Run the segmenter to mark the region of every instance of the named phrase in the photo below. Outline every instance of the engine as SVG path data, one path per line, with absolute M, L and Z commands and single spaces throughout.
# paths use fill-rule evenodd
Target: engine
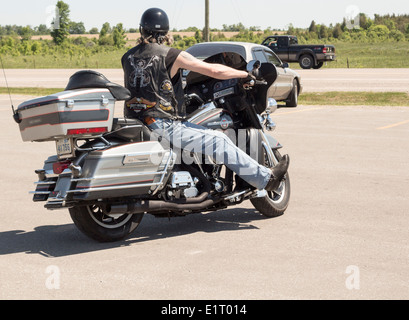
M 199 180 L 196 178 L 192 178 L 191 172 L 185 171 L 180 171 L 176 172 L 173 172 L 166 189 L 166 195 L 169 199 L 194 198 L 198 196 L 199 192 L 196 186 Z

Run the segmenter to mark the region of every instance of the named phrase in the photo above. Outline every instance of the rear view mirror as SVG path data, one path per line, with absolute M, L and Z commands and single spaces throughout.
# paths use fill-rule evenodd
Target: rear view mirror
M 262 63 L 258 60 L 254 60 L 250 61 L 247 65 L 247 72 L 252 72 L 260 68 L 261 64 Z

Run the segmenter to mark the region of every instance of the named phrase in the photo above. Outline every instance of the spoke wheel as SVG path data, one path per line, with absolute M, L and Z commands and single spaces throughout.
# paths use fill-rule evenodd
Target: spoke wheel
M 137 214 L 133 215 L 129 214 L 111 214 L 105 210 L 105 206 L 93 205 L 89 206 L 82 206 L 74 207 L 69 209 L 72 220 L 80 231 L 87 236 L 99 242 L 112 242 L 122 240 L 131 234 L 139 225 L 143 217 L 143 214 Z

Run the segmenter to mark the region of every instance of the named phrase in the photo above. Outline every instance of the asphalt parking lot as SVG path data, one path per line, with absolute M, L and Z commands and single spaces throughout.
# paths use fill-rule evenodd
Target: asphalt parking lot
M 41 204 L 32 202 L 29 194 L 36 179 L 34 170 L 40 168 L 45 158 L 55 152 L 53 143 L 22 143 L 16 123 L 12 120 L 7 96 L 0 96 L 0 123 L 3 135 L 0 162 L 0 216 L 0 299 L 238 299 L 409 299 L 408 195 L 409 173 L 409 107 L 350 107 L 304 106 L 294 109 L 280 109 L 273 116 L 277 123 L 277 130 L 273 134 L 291 157 L 290 173 L 292 185 L 291 203 L 284 216 L 269 220 L 257 213 L 247 201 L 241 206 L 218 212 L 169 220 L 146 216 L 132 237 L 122 242 L 111 244 L 100 244 L 88 239 L 75 229 L 67 210 L 52 212 L 45 210 Z M 15 97 L 16 106 L 24 97 Z

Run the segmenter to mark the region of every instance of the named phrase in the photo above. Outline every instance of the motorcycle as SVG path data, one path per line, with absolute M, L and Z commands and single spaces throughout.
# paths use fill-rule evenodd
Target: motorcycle
M 137 228 L 146 213 L 158 217 L 178 217 L 194 214 L 221 210 L 249 200 L 260 213 L 267 217 L 277 217 L 284 213 L 289 203 L 290 195 L 290 181 L 288 173 L 275 191 L 256 190 L 222 164 L 210 158 L 197 153 L 187 152 L 192 162 L 187 165 L 179 156 L 187 151 L 174 150 L 171 144 L 167 145 L 138 119 L 114 118 L 115 101 L 126 101 L 131 98 L 128 89 L 111 82 L 100 73 L 90 70 L 76 72 L 70 79 L 65 91 L 22 103 L 14 113 L 14 118 L 19 125 L 23 141 L 33 141 L 38 142 L 55 141 L 57 154 L 46 159 L 43 168 L 35 171 L 38 177 L 36 188 L 32 193 L 34 202 L 45 202 L 45 208 L 51 210 L 68 209 L 74 224 L 88 237 L 101 242 L 119 241 L 127 237 Z M 247 87 L 239 79 L 220 81 L 192 72 L 187 75 L 185 88 L 187 121 L 214 130 L 220 130 L 230 136 L 244 150 L 261 164 L 273 168 L 282 157 L 279 151 L 282 147 L 267 131 L 273 131 L 275 126 L 270 116 L 277 108 L 277 102 L 269 97 L 269 90 L 278 75 L 273 64 L 262 64 L 258 61 L 253 61 L 248 64 L 239 56 L 237 68 L 247 69 L 259 76 Z

